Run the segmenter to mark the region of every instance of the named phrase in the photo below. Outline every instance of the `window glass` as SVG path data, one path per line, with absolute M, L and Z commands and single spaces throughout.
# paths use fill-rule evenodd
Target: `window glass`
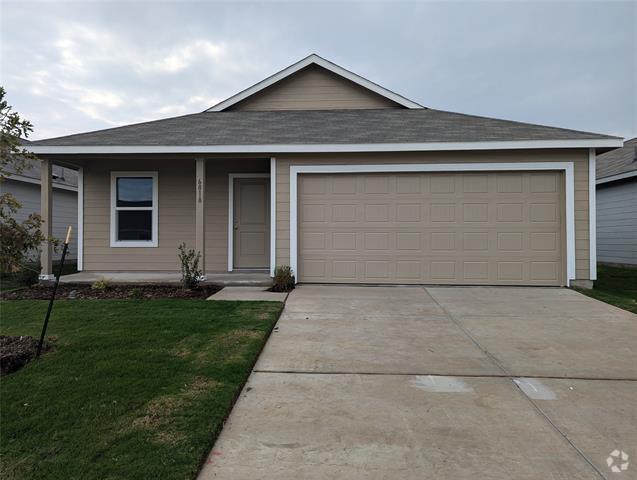
M 153 179 L 149 177 L 119 177 L 117 180 L 117 207 L 152 207 L 153 187 Z
M 131 211 L 129 210 L 119 210 L 117 213 L 117 241 L 152 241 L 152 210 Z

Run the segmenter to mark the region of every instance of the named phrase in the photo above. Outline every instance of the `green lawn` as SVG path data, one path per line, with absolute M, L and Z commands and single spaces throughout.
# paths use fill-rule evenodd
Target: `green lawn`
M 581 293 L 632 312 L 637 314 L 637 268 L 627 268 L 598 265 L 598 278 L 593 289 L 576 289 Z
M 8 479 L 193 479 L 207 455 L 281 310 L 282 304 L 274 302 L 209 302 L 201 300 L 63 300 L 56 303 L 47 334 L 54 338 L 55 351 L 1 379 L 0 478 Z M 0 303 L 1 315 L 0 334 L 25 334 L 38 337 L 47 301 L 5 301 Z

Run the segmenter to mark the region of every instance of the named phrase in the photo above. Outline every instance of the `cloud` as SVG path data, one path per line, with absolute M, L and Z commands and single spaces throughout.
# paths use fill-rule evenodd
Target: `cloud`
M 26 0 L 3 2 L 0 54 L 3 84 L 7 89 L 9 101 L 36 125 L 36 139 L 204 110 L 314 51 L 419 103 L 437 108 L 586 130 L 637 135 L 637 28 L 637 4 L 633 2 L 511 2 L 373 2 L 335 3 L 165 2 L 30 2 Z
M 192 43 L 180 46 L 173 49 L 169 54 L 158 60 L 145 64 L 140 65 L 141 70 L 147 72 L 153 72 L 153 71 L 174 73 L 186 69 L 196 62 L 201 61 L 211 60 L 215 62 L 220 62 L 227 58 L 227 47 L 222 44 L 215 44 L 206 40 L 197 40 Z

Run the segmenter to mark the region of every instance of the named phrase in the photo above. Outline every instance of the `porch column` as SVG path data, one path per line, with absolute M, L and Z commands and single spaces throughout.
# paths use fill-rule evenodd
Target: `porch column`
M 201 253 L 201 265 L 204 276 L 206 274 L 205 247 L 205 192 L 206 180 L 205 159 L 201 158 L 196 158 L 196 227 L 195 250 Z
M 40 212 L 43 223 L 42 228 L 42 233 L 47 239 L 51 239 L 53 233 L 52 224 L 53 217 L 52 212 L 52 164 L 50 160 L 46 159 L 41 161 L 41 207 Z M 52 244 L 47 240 L 42 244 L 41 253 L 41 269 L 40 280 L 53 280 L 52 261 Z

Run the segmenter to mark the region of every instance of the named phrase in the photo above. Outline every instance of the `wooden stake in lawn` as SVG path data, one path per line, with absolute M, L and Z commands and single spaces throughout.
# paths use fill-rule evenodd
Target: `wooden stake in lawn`
M 58 272 L 56 276 L 54 286 L 49 303 L 43 326 L 40 338 L 36 355 L 36 358 L 39 358 L 43 345 L 43 343 L 50 316 L 55 298 L 56 293 L 59 283 L 60 277 L 62 273 L 65 259 L 67 253 L 71 235 L 72 229 L 69 225 L 67 232 L 66 238 L 64 242 L 62 254 Z

